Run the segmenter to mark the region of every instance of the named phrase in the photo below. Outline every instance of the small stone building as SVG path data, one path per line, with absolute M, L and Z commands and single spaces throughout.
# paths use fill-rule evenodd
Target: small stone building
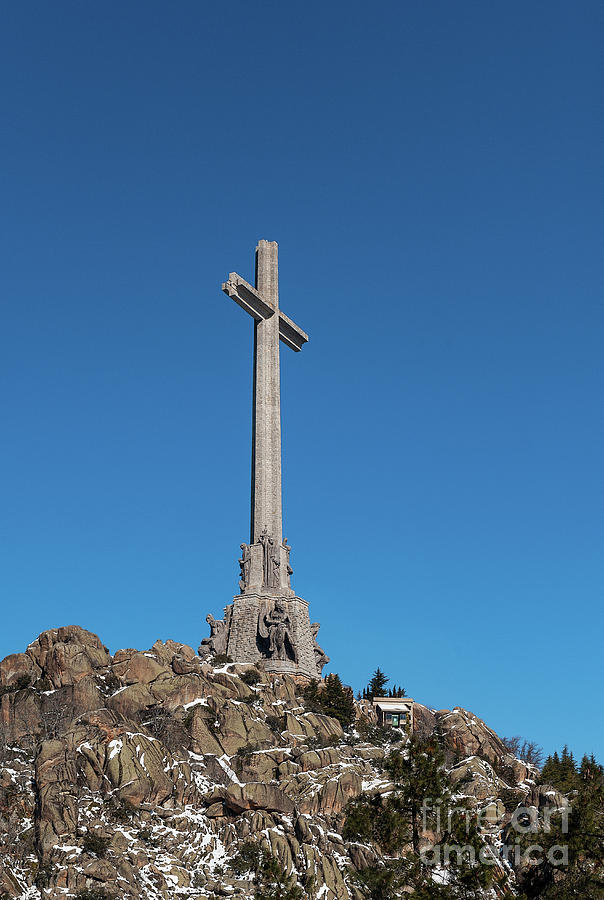
M 413 712 L 414 702 L 412 698 L 406 697 L 397 698 L 383 697 L 375 697 L 373 700 L 373 706 L 377 714 L 378 724 L 385 727 L 395 727 L 406 728 L 409 732 L 413 732 Z

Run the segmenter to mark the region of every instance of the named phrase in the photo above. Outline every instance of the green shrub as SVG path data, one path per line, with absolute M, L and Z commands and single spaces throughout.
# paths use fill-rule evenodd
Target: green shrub
M 403 734 L 400 730 L 371 724 L 367 720 L 363 719 L 357 725 L 358 732 L 364 742 L 377 746 L 382 746 L 389 742 L 394 742 L 402 740 Z
M 236 754 L 237 757 L 242 758 L 249 756 L 261 749 L 257 743 L 249 743 L 239 748 Z
M 25 674 L 18 677 L 16 681 L 12 684 L 0 687 L 0 696 L 7 694 L 16 692 L 25 689 L 31 685 L 31 676 Z
M 252 882 L 255 888 L 255 900 L 302 900 L 304 894 L 302 890 L 296 883 L 296 875 L 288 875 L 284 870 L 282 862 L 268 851 L 251 841 L 247 841 L 242 846 L 231 862 L 231 868 L 237 875 L 244 875 L 251 871 L 253 874 Z
M 212 663 L 214 667 L 221 667 L 229 663 L 232 663 L 233 661 L 232 657 L 225 654 L 217 654 L 212 658 Z
M 335 740 L 330 736 L 313 736 L 306 739 L 305 743 L 309 750 L 317 750 L 333 746 Z
M 79 891 L 75 894 L 76 900 L 116 900 L 116 895 L 107 891 L 106 889 L 99 887 L 95 887 L 91 888 L 87 888 Z
M 257 684 L 262 681 L 262 677 L 257 669 L 248 669 L 241 674 L 240 677 L 243 682 L 249 686 L 252 686 Z
M 270 715 L 266 717 L 266 723 L 272 732 L 281 733 L 286 727 L 286 716 L 284 715 L 282 716 Z
M 117 798 L 114 798 L 106 804 L 107 811 L 110 817 L 116 822 L 122 824 L 126 824 L 130 822 L 137 811 L 136 807 L 128 801 Z
M 86 832 L 82 841 L 82 847 L 85 852 L 91 853 L 100 858 L 104 857 L 109 846 L 110 840 L 94 832 Z
M 53 866 L 49 863 L 46 863 L 39 866 L 35 875 L 35 884 L 39 889 L 43 889 L 49 886 L 54 870 Z
M 113 672 L 109 672 L 105 677 L 104 682 L 105 692 L 108 694 L 112 694 L 120 688 L 121 683 L 117 676 Z

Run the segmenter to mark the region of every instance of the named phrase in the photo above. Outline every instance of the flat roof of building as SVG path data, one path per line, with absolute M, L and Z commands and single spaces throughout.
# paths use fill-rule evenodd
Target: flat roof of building
M 413 698 L 405 697 L 397 698 L 381 697 L 373 698 L 373 704 L 378 706 L 391 707 L 398 705 L 408 706 L 413 704 L 414 702 Z

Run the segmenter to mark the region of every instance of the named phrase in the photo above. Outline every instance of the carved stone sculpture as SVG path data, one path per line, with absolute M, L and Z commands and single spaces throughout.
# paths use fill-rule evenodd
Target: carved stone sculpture
M 278 547 L 272 537 L 265 528 L 260 535 L 259 540 L 263 549 L 263 589 L 279 588 L 280 584 L 280 560 Z
M 227 647 L 227 631 L 224 620 L 216 620 L 212 614 L 207 614 L 206 621 L 210 627 L 211 632 L 209 637 L 203 639 L 198 650 L 198 654 L 204 659 L 214 655 L 221 655 L 226 653 Z
M 251 560 L 250 549 L 249 545 L 243 542 L 240 546 L 242 553 L 242 557 L 238 560 L 240 567 L 240 579 L 239 584 L 241 594 L 246 590 L 249 585 L 249 580 Z
M 291 653 L 291 657 L 297 662 L 297 657 L 294 642 L 290 633 L 291 623 L 284 600 L 277 598 L 272 610 L 264 615 L 260 634 L 269 638 L 268 655 L 273 659 L 282 661 L 288 659 L 288 649 Z
M 271 568 L 271 561 L 273 541 L 265 527 L 259 537 L 259 542 L 261 543 L 263 550 L 263 588 L 269 587 L 272 579 Z
M 290 578 L 293 573 L 293 570 L 290 564 L 290 557 L 291 547 L 288 543 L 287 536 L 284 540 L 282 545 L 286 552 L 286 570 L 287 584 L 288 588 L 291 588 L 291 582 Z
M 271 556 L 270 587 L 279 587 L 280 581 L 280 560 L 277 554 L 279 552 L 274 549 Z
M 314 622 L 316 623 L 311 623 L 311 631 L 313 638 L 313 648 L 318 671 L 320 675 L 323 668 L 330 660 L 330 659 L 319 645 L 317 641 L 317 637 L 320 627 L 320 623 Z

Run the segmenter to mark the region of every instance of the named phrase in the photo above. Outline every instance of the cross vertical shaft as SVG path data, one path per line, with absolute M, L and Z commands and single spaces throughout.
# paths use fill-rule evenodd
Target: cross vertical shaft
M 280 341 L 297 353 L 308 340 L 308 335 L 279 308 L 278 269 L 278 248 L 276 242 L 260 240 L 256 248 L 255 287 L 235 272 L 230 272 L 222 290 L 254 319 L 254 359 L 252 437 L 251 518 L 250 544 L 240 543 L 239 574 L 239 594 L 225 610 L 224 620 L 207 619 L 211 629 L 211 636 L 203 640 L 199 652 L 204 659 L 224 652 L 235 661 L 253 663 L 262 660 L 267 672 L 317 678 L 328 659 L 316 641 L 319 623 L 310 623 L 308 603 L 296 594 L 291 584 L 290 545 L 282 540 L 281 433 L 280 408 Z
M 281 442 L 279 336 L 278 293 L 278 246 L 276 242 L 260 240 L 256 249 L 256 291 L 275 309 L 275 314 L 254 322 L 254 384 L 252 438 L 251 528 L 250 543 L 255 544 L 265 528 L 277 546 L 282 542 Z
M 289 596 L 293 594 L 290 582 L 290 546 L 282 542 L 281 432 L 280 409 L 280 370 L 279 347 L 281 341 L 297 353 L 309 338 L 303 330 L 279 309 L 278 270 L 278 247 L 276 242 L 260 240 L 256 248 L 255 288 L 235 272 L 229 273 L 228 281 L 222 285 L 223 291 L 254 319 L 254 351 L 250 545 L 242 544 L 240 589 L 243 594 L 264 591 Z

